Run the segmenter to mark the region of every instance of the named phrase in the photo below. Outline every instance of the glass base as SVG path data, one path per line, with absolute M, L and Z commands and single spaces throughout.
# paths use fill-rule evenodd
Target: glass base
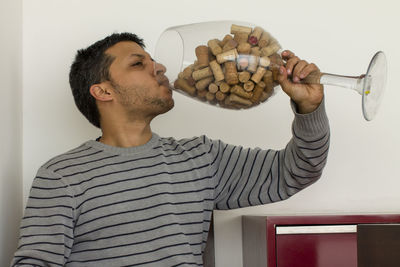
M 372 120 L 376 115 L 382 100 L 384 93 L 386 83 L 387 69 L 387 62 L 385 54 L 382 51 L 378 51 L 373 57 L 370 63 L 366 74 L 364 78 L 362 96 L 362 107 L 364 118 L 368 121 Z

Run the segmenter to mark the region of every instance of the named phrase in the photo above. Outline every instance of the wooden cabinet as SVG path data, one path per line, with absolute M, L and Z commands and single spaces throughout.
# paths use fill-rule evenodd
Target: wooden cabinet
M 349 215 L 345 216 L 243 216 L 242 220 L 243 230 L 243 267 L 249 267 L 339 267 L 373 267 L 383 267 L 399 266 L 400 258 L 400 215 Z M 378 248 L 375 243 L 378 237 L 384 238 L 385 234 L 376 234 L 377 226 L 382 231 L 386 231 L 386 235 L 392 240 L 381 240 Z M 397 265 L 389 265 L 396 260 Z M 376 265 L 370 264 L 376 261 Z

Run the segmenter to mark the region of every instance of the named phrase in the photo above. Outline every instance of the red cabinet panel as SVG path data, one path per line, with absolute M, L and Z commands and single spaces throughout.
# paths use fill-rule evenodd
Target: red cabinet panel
M 312 266 L 325 267 L 357 267 L 357 237 L 356 233 L 327 233 L 323 234 L 292 234 L 276 235 L 277 267 L 308 267 Z
M 243 264 L 244 267 L 356 267 L 360 259 L 358 252 L 360 236 L 357 235 L 357 226 L 363 224 L 395 224 L 400 222 L 400 215 L 353 215 L 309 216 L 242 216 Z M 319 229 L 324 229 L 331 228 L 327 231 L 323 230 L 299 232 L 297 230 L 285 231 L 290 228 L 302 229 L 316 227 Z M 396 245 L 391 245 L 391 248 L 398 246 L 400 247 L 400 240 L 396 239 Z M 339 229 L 354 227 L 355 231 L 341 230 Z M 284 232 L 279 230 L 284 228 Z

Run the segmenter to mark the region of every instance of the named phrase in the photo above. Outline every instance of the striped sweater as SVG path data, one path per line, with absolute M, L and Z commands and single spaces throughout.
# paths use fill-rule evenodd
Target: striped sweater
M 329 144 L 329 127 L 323 102 L 315 112 L 303 115 L 296 113 L 292 128 L 293 137 L 283 150 L 271 150 L 253 149 L 230 145 L 218 140 L 213 140 L 205 136 L 179 140 L 172 138 L 163 138 L 154 133 L 150 141 L 142 146 L 127 148 L 112 147 L 93 140 L 88 141 L 75 149 L 54 158 L 42 166 L 34 179 L 21 225 L 19 245 L 11 265 L 18 266 L 202 266 L 202 255 L 205 245 L 213 209 L 230 209 L 263 204 L 284 200 L 318 179 L 326 162 Z

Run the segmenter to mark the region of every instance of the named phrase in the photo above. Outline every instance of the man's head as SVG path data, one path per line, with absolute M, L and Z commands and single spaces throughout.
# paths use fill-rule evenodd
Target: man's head
M 70 74 L 70 84 L 76 105 L 83 115 L 96 127 L 100 127 L 101 108 L 98 106 L 112 102 L 126 109 L 126 112 L 133 112 L 138 109 L 140 112 L 143 105 L 150 104 L 149 109 L 155 109 L 155 115 L 165 112 L 173 107 L 173 102 L 167 80 L 164 74 L 166 70 L 163 66 L 154 62 L 148 54 L 144 50 L 144 41 L 134 34 L 128 33 L 119 33 L 113 34 L 97 42 L 85 49 L 79 50 L 71 67 Z M 161 104 L 165 108 L 157 111 L 157 109 Z

